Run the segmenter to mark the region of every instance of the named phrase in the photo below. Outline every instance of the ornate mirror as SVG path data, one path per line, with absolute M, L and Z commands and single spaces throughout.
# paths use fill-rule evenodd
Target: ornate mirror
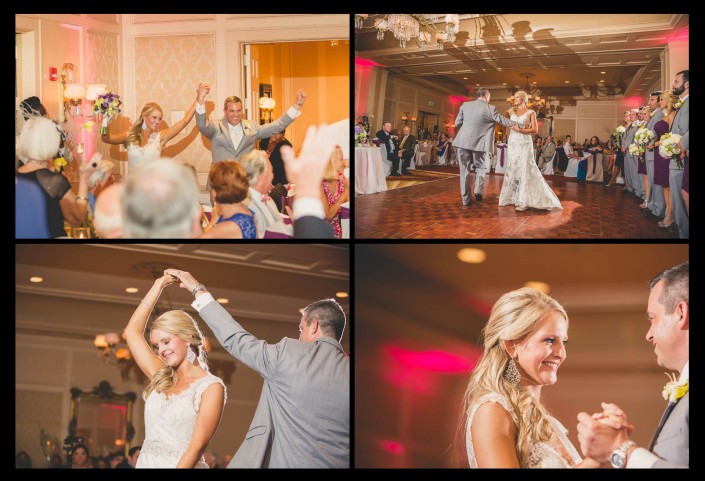
M 69 423 L 69 435 L 64 444 L 74 444 L 82 441 L 89 449 L 92 456 L 100 455 L 117 451 L 124 451 L 126 456 L 130 447 L 130 443 L 134 435 L 134 428 L 132 422 L 132 412 L 136 396 L 135 392 L 116 393 L 108 381 L 101 381 L 98 386 L 89 391 L 85 391 L 75 387 L 71 389 L 71 419 Z

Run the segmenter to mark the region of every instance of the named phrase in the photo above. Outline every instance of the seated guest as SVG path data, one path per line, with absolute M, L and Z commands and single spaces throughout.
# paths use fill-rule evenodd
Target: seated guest
M 247 197 L 249 185 L 245 168 L 236 161 L 232 160 L 215 163 L 209 173 L 209 184 L 211 188 L 211 197 L 214 207 L 209 225 L 205 228 L 205 232 L 198 237 L 203 238 L 223 238 L 232 239 L 236 238 L 255 239 L 256 235 L 255 221 L 252 213 L 243 202 Z
M 16 227 L 15 234 L 15 239 L 38 239 L 50 238 L 46 213 L 46 206 L 44 194 L 39 185 L 31 181 L 22 178 L 16 177 L 15 214 L 15 223 Z
M 447 158 L 446 154 L 448 150 L 448 146 L 449 144 L 448 140 L 448 136 L 445 132 L 440 134 L 440 139 L 437 143 L 435 147 L 437 155 L 438 160 L 438 164 L 446 164 L 446 158 Z
M 344 168 L 343 157 L 343 152 L 337 145 L 330 158 L 321 183 L 321 194 L 327 221 L 334 230 L 334 237 L 338 239 L 342 238 L 342 229 L 340 223 L 341 204 L 349 201 L 350 195 L 350 184 L 345 179 L 342 172 Z
M 549 134 L 546 138 L 542 145 L 540 152 L 538 165 L 539 169 L 543 169 L 544 166 L 553 159 L 556 151 L 556 146 L 553 140 L 553 136 Z
M 90 163 L 82 162 L 80 167 L 78 195 L 74 194 L 67 179 L 59 173 L 55 172 L 54 158 L 59 148 L 61 135 L 58 126 L 48 118 L 42 117 L 32 117 L 24 124 L 20 136 L 16 153 L 23 164 L 18 170 L 18 177 L 34 183 L 41 187 L 44 196 L 50 237 L 64 237 L 66 233 L 63 224 L 65 220 L 71 224 L 81 224 L 85 218 L 88 205 L 88 179 L 94 170 Z
M 245 204 L 254 214 L 257 238 L 263 238 L 267 229 L 271 231 L 285 234 L 289 236 L 293 235 L 293 227 L 286 224 L 285 218 L 278 210 L 274 202 L 269 195 L 272 190 L 273 169 L 272 165 L 265 152 L 260 150 L 253 150 L 239 159 L 240 164 L 245 170 L 249 187 L 246 197 Z
M 127 179 L 123 196 L 124 238 L 156 238 L 161 239 L 184 238 L 193 238 L 201 233 L 201 209 L 198 200 L 199 190 L 192 173 L 185 165 L 168 158 L 159 158 L 143 164 L 131 171 Z

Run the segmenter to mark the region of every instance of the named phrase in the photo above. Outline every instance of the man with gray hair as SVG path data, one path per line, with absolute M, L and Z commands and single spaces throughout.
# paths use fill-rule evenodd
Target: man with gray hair
M 172 159 L 161 158 L 143 164 L 130 173 L 126 183 L 123 198 L 124 238 L 192 238 L 201 233 L 201 212 L 198 200 L 198 189 L 192 174 L 186 166 Z
M 254 150 L 240 158 L 239 162 L 245 168 L 250 186 L 245 204 L 254 214 L 258 238 L 263 238 L 266 230 L 291 237 L 293 233 L 293 225 L 284 223 L 286 218 L 277 209 L 276 205 L 269 195 L 272 188 L 273 170 L 272 165 L 266 153 L 261 150 Z
M 494 106 L 490 104 L 490 91 L 484 87 L 477 90 L 477 100 L 464 102 L 460 108 L 455 122 L 455 126 L 457 134 L 453 142 L 453 147 L 457 149 L 460 166 L 460 179 L 461 197 L 463 205 L 471 206 L 472 192 L 470 184 L 470 165 L 474 164 L 476 174 L 474 187 L 476 200 L 481 201 L 484 188 L 484 179 L 487 169 L 487 154 L 493 150 L 494 134 L 494 126 L 497 122 L 507 127 L 518 125 L 523 128 L 523 123 L 518 123 L 500 115 Z
M 538 165 L 539 169 L 543 171 L 544 166 L 552 160 L 556 151 L 556 146 L 553 141 L 553 137 L 550 133 L 546 138 L 546 140 L 541 149 L 541 154 L 539 157 L 539 161 Z

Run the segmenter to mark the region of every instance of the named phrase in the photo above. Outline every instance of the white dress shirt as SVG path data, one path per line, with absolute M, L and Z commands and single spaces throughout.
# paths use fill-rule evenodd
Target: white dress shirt
M 201 310 L 207 305 L 212 302 L 216 302 L 210 292 L 206 292 L 197 296 L 195 300 L 191 305 L 199 314 Z
M 639 447 L 633 450 L 629 457 L 626 468 L 651 468 L 660 458 L 647 449 Z M 678 380 L 679 385 L 689 379 L 689 362 L 686 363 Z

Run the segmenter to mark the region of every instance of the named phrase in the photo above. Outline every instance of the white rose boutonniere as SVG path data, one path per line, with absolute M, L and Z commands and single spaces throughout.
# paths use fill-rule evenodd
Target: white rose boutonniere
M 665 385 L 662 394 L 665 400 L 666 400 L 670 403 L 673 403 L 684 396 L 689 390 L 689 380 L 679 383 L 674 374 L 669 375 L 667 372 L 666 374 L 670 381 Z
M 674 105 L 674 108 L 677 110 L 681 108 L 683 106 L 684 102 L 684 101 L 679 99 Z
M 246 120 L 242 120 L 243 128 L 245 135 L 250 135 L 251 133 L 251 127 L 248 121 Z

